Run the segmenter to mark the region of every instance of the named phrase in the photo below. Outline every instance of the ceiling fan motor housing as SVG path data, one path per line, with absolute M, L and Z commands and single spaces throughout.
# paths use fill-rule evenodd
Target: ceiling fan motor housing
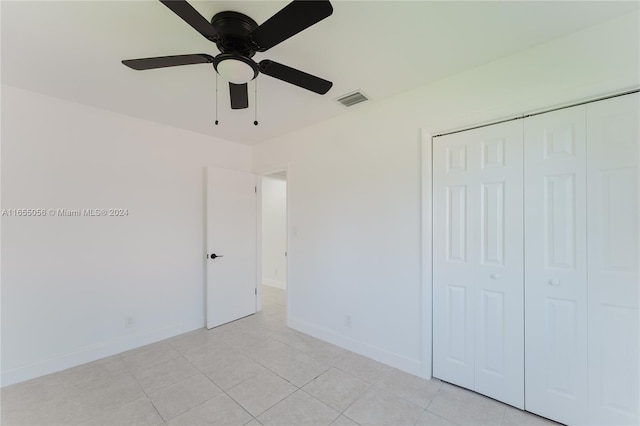
M 257 49 L 256 46 L 252 44 L 248 35 L 259 26 L 252 18 L 238 12 L 227 11 L 217 13 L 212 19 L 211 22 L 213 26 L 219 34 L 216 44 L 219 49 L 222 53 L 236 53 L 242 56 L 253 57 Z

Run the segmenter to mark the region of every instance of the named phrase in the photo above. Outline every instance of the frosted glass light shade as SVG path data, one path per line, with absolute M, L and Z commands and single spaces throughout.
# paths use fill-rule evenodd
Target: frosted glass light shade
M 255 71 L 250 65 L 240 60 L 229 58 L 230 59 L 225 59 L 218 63 L 216 68 L 220 76 L 232 83 L 238 84 L 242 84 L 252 80 L 255 76 Z

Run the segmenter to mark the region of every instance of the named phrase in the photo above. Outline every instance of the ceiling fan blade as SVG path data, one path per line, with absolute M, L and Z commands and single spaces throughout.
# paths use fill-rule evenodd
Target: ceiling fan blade
M 218 37 L 218 33 L 209 21 L 198 12 L 185 0 L 160 0 L 163 4 L 171 10 L 206 38 L 214 42 Z
M 323 79 L 293 68 L 287 66 L 270 60 L 264 60 L 259 63 L 260 71 L 264 74 L 295 85 L 319 94 L 324 94 L 329 91 L 333 84 L 332 82 Z
M 331 4 L 328 0 L 319 1 L 303 0 L 294 0 L 249 34 L 250 40 L 257 45 L 257 50 L 263 52 L 311 26 L 331 15 L 333 11 Z
M 231 104 L 231 109 L 243 109 L 248 108 L 248 87 L 246 83 L 240 84 L 229 83 Z
M 135 70 L 144 70 L 193 64 L 206 63 L 212 63 L 214 59 L 212 56 L 205 54 L 190 54 L 186 55 L 179 55 L 147 58 L 127 60 L 122 61 L 123 64 Z

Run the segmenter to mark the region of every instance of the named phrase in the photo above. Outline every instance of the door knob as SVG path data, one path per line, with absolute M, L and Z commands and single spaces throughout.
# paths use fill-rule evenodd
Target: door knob
M 560 284 L 560 280 L 556 279 L 550 279 L 548 282 L 549 285 L 554 286 L 559 286 Z
M 490 278 L 496 280 L 500 279 L 500 274 L 496 273 L 494 273 L 490 275 Z
M 219 257 L 225 257 L 222 255 L 217 255 L 214 253 L 215 254 L 211 254 L 210 257 L 211 259 L 215 259 Z

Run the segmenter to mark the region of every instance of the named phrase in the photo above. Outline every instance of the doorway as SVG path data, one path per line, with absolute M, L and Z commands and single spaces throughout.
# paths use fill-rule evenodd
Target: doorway
M 265 314 L 274 316 L 281 320 L 286 320 L 287 281 L 287 171 L 280 171 L 261 177 L 261 248 L 261 276 L 258 280 L 261 284 L 262 310 Z

